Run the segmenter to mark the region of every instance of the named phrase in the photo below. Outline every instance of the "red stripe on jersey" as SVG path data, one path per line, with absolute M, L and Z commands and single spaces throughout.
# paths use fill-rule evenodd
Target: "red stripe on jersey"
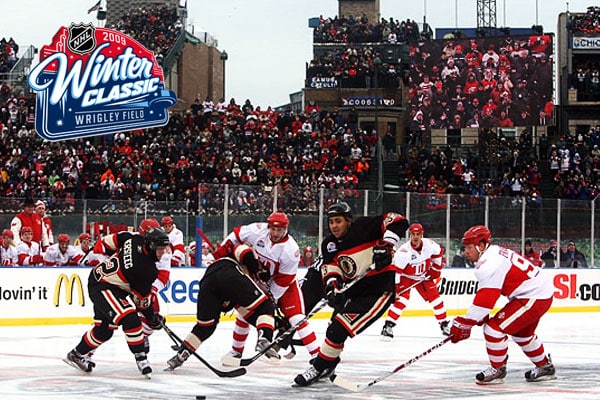
M 501 294 L 501 290 L 498 288 L 480 288 L 476 293 L 475 298 L 473 302 L 473 305 L 477 306 L 482 308 L 493 309 L 495 305 Z

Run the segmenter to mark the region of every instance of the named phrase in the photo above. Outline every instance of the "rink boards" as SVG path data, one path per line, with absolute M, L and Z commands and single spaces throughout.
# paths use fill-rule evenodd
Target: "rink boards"
M 0 266 L 0 325 L 53 325 L 91 322 L 92 306 L 87 294 L 88 268 L 60 267 L 13 268 Z M 549 269 L 542 272 L 550 275 L 555 289 L 553 306 L 550 312 L 600 312 L 600 271 L 593 269 Z M 166 288 L 160 292 L 161 310 L 171 321 L 195 321 L 194 317 L 198 294 L 198 283 L 204 273 L 205 268 L 176 268 L 171 270 L 171 278 Z M 472 301 L 477 285 L 473 269 L 454 268 L 444 270 L 439 285 L 440 292 L 450 315 L 459 315 L 464 313 Z M 403 315 L 408 316 L 420 316 L 432 314 L 430 305 L 422 300 L 417 292 L 413 291 L 409 305 Z M 326 317 L 330 312 L 323 312 L 316 317 Z M 231 314 L 227 314 L 223 319 L 231 319 Z M 301 270 L 299 275 L 303 275 L 306 270 Z

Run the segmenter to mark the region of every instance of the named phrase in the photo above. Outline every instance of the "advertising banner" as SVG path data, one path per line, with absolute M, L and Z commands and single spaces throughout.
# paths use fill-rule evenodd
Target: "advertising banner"
M 30 325 L 84 323 L 92 323 L 93 307 L 87 295 L 88 268 L 62 267 L 57 268 L 47 267 L 16 268 L 8 267 L 0 267 L 0 325 Z M 554 300 L 551 312 L 600 312 L 600 276 L 595 269 L 546 269 L 543 273 L 551 274 L 554 286 Z M 206 268 L 174 268 L 167 286 L 158 294 L 162 313 L 171 318 L 193 321 L 199 292 L 199 281 L 205 272 Z M 443 272 L 439 285 L 440 293 L 451 316 L 464 313 L 470 304 L 477 289 L 477 284 L 473 269 L 455 268 L 447 268 Z M 415 292 L 411 297 L 409 304 L 403 315 L 432 315 L 431 307 Z M 306 269 L 302 268 L 299 273 L 302 277 Z M 499 302 L 497 308 L 503 304 Z

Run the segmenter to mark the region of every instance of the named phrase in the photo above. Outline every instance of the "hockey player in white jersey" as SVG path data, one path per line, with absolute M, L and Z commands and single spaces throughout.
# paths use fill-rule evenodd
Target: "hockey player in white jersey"
M 92 236 L 88 233 L 84 232 L 79 235 L 78 239 L 79 243 L 75 247 L 76 255 L 74 258 L 78 265 L 83 266 L 94 266 L 98 265 L 100 261 L 95 257 L 91 243 L 92 243 Z
M 183 237 L 183 232 L 176 227 L 172 218 L 168 216 L 162 218 L 161 223 L 163 229 L 169 237 L 170 242 L 171 258 L 171 266 L 175 267 L 184 266 L 186 258 L 185 255 L 186 252 Z
M 268 217 L 267 223 L 254 223 L 234 228 L 233 232 L 225 239 L 219 249 L 213 253 L 216 259 L 228 254 L 234 246 L 244 243 L 251 246 L 256 253 L 259 261 L 269 272 L 269 276 L 260 277 L 266 284 L 266 290 L 291 325 L 295 325 L 305 317 L 304 301 L 299 286 L 296 275 L 300 257 L 300 252 L 297 243 L 288 233 L 289 219 L 285 213 L 275 212 Z M 229 365 L 228 357 L 241 358 L 250 327 L 245 320 L 238 316 L 234 329 L 232 349 L 222 360 L 224 365 Z M 297 333 L 303 344 L 311 355 L 317 355 L 319 348 L 315 333 L 306 321 L 298 328 Z
M 541 318 L 552 305 L 554 288 L 550 275 L 515 252 L 497 245 L 492 245 L 492 235 L 488 228 L 482 225 L 477 225 L 468 229 L 463 236 L 466 257 L 475 264 L 474 272 L 479 284 L 474 299 L 465 316 L 457 316 L 452 323 L 450 334 L 453 344 L 468 338 L 474 325 L 482 325 L 490 366 L 476 375 L 476 383 L 482 385 L 503 383 L 507 373 L 506 367 L 508 358 L 508 335 L 516 343 L 535 366 L 524 374 L 526 381 L 533 382 L 556 379 L 554 366 L 549 355 L 546 355 L 543 343 L 535 333 Z M 508 297 L 508 302 L 493 316 L 489 315 L 501 295 Z
M 77 253 L 75 247 L 70 244 L 70 239 L 69 235 L 63 233 L 58 235 L 58 243 L 53 244 L 48 247 L 44 256 L 44 265 L 49 266 L 72 266 L 77 265 L 76 257 Z
M 424 227 L 418 223 L 414 223 L 409 228 L 410 240 L 399 247 L 394 255 L 393 264 L 396 269 L 396 296 L 394 304 L 389 308 L 387 317 L 380 336 L 383 341 L 390 341 L 393 337 L 393 328 L 401 314 L 408 304 L 412 289 L 406 289 L 418 282 L 422 282 L 414 287 L 425 301 L 432 305 L 435 317 L 438 321 L 443 334 L 448 335 L 450 331 L 450 324 L 447 318 L 446 308 L 437 288 L 437 281 L 445 264 L 444 248 L 432 240 L 424 237 Z
M 13 232 L 9 229 L 4 229 L 2 232 L 2 242 L 0 248 L 0 262 L 2 266 L 13 266 L 17 265 L 18 261 L 18 255 L 16 249 L 14 245 L 14 236 Z
M 17 264 L 20 266 L 38 266 L 43 265 L 43 257 L 39 243 L 33 240 L 33 229 L 29 226 L 23 226 L 20 230 L 20 235 L 21 241 L 16 245 L 17 259 Z

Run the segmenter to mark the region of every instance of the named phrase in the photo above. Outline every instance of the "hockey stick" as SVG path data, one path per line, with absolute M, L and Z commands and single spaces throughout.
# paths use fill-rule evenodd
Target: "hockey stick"
M 387 378 L 422 358 L 447 343 L 451 340 L 451 336 L 448 336 L 440 342 L 416 356 L 395 368 L 391 371 L 386 373 L 375 379 L 365 384 L 359 385 L 334 374 L 330 376 L 330 380 L 336 385 L 353 392 L 359 392 Z
M 212 251 L 214 251 L 216 248 L 212 242 L 210 240 L 200 228 L 197 228 L 196 232 L 202 237 L 203 241 L 204 241 L 208 244 Z
M 300 326 L 307 321 L 324 307 L 327 305 L 327 299 L 323 297 L 315 306 L 312 311 L 296 324 L 290 327 L 269 344 L 270 345 L 260 351 L 250 358 L 242 359 L 237 358 L 226 355 L 222 357 L 222 363 L 224 360 L 226 364 L 232 366 L 248 366 L 254 362 L 267 352 L 267 351 L 280 343 L 290 335 L 294 333 L 297 329 Z M 342 288 L 336 291 L 336 294 L 344 293 L 352 287 L 374 269 L 374 264 L 372 264 L 360 274 L 351 282 Z
M 205 360 L 193 350 L 184 344 L 183 340 L 167 326 L 165 322 L 161 320 L 160 324 L 170 338 L 174 341 L 178 342 L 181 346 L 185 346 L 188 351 L 192 354 L 209 369 L 219 377 L 237 377 L 243 375 L 247 372 L 245 368 L 240 368 L 229 371 L 224 371 L 217 369 Z

